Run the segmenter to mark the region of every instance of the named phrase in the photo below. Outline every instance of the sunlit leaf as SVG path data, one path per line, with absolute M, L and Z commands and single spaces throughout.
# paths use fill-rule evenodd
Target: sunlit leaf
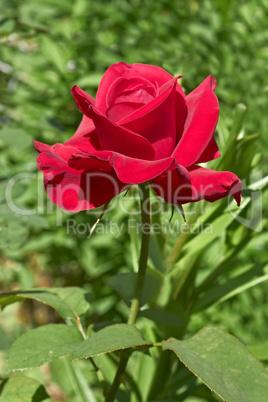
M 195 336 L 187 340 L 181 341 L 171 338 L 163 343 L 163 350 L 172 350 L 185 365 L 212 390 L 222 397 L 222 399 L 230 402 L 251 401 L 266 402 L 268 393 L 268 373 L 262 365 L 239 340 L 218 328 L 207 327 L 198 332 Z
M 95 333 L 90 337 L 83 342 L 72 354 L 72 358 L 75 359 L 87 358 L 119 350 L 136 347 L 148 346 L 152 345 L 152 342 L 144 340 L 139 330 L 135 327 L 124 324 L 116 324 L 107 327 Z
M 108 278 L 107 283 L 108 285 L 118 292 L 125 302 L 129 305 L 134 295 L 135 288 L 137 275 L 136 273 L 122 273 Z M 148 302 L 156 293 L 158 291 L 161 284 L 161 278 L 155 275 L 147 273 L 145 280 L 140 304 L 141 306 Z
M 21 301 L 27 299 L 33 299 L 41 302 L 50 306 L 56 310 L 61 317 L 65 319 L 72 318 L 85 314 L 89 307 L 89 303 L 86 297 L 88 293 L 81 288 L 77 287 L 66 287 L 64 288 L 37 288 L 32 290 L 24 291 L 17 291 L 4 293 L 0 294 L 0 306 L 3 308 L 8 305 L 17 301 Z
M 81 334 L 77 328 L 68 326 L 64 324 L 49 324 L 34 329 L 27 332 L 17 339 L 9 350 L 8 357 L 8 371 L 13 371 L 24 370 L 30 368 L 37 367 L 61 357 L 70 355 L 83 339 Z
M 5 384 L 2 391 L 0 395 L 0 402 L 40 402 L 47 399 L 48 396 L 43 386 L 39 382 L 34 379 L 24 376 L 16 375 L 8 380 Z

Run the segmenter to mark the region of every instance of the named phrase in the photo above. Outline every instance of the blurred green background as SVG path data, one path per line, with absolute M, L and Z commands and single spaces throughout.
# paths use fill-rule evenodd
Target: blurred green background
M 66 220 L 70 218 L 93 225 L 98 215 L 83 213 L 70 216 L 63 213 L 49 202 L 44 194 L 41 175 L 37 175 L 33 139 L 51 144 L 66 141 L 74 132 L 82 117 L 70 93 L 71 87 L 76 84 L 94 96 L 102 75 L 111 64 L 121 61 L 132 63 L 138 62 L 161 66 L 173 75 L 183 75 L 181 83 L 187 94 L 211 73 L 218 81 L 216 92 L 220 103 L 220 121 L 215 134 L 223 158 L 210 166 L 223 170 L 232 170 L 243 180 L 246 187 L 266 176 L 268 163 L 267 116 L 268 76 L 268 0 L 128 0 L 101 1 L 77 0 L 2 0 L 0 7 L 0 149 L 0 280 L 2 290 L 25 289 L 37 286 L 82 286 L 92 293 L 92 309 L 87 324 L 105 320 L 124 321 L 126 312 L 118 297 L 111 288 L 104 285 L 111 276 L 121 272 L 132 272 L 135 267 L 135 244 L 139 242 L 133 234 L 131 242 L 125 230 L 117 239 L 112 234 L 102 235 L 95 234 L 90 240 L 84 235 L 67 234 Z M 267 185 L 260 183 L 243 194 L 250 203 L 241 209 L 240 215 L 249 221 L 254 210 L 262 222 L 246 225 L 236 220 L 217 220 L 226 210 L 227 200 L 219 201 L 206 207 L 205 221 L 214 223 L 215 234 L 207 241 L 204 237 L 186 236 L 183 246 L 192 241 L 190 256 L 197 288 L 211 272 L 215 272 L 212 282 L 200 293 L 187 294 L 187 281 L 181 281 L 180 274 L 184 270 L 178 264 L 177 277 L 183 300 L 191 301 L 194 294 L 197 307 L 190 316 L 187 336 L 206 325 L 216 325 L 231 332 L 248 345 L 264 345 L 262 360 L 268 359 L 268 326 L 267 259 L 268 255 L 267 212 Z M 0 315 L 0 337 L 1 361 L 0 372 L 4 374 L 4 355 L 11 343 L 26 329 L 49 322 L 58 322 L 58 317 L 50 309 L 30 301 L 9 307 Z M 158 261 L 164 261 L 178 237 L 174 234 L 166 238 L 165 248 L 151 246 L 151 270 L 162 271 Z M 108 219 L 115 222 L 125 222 L 128 215 L 118 209 L 107 215 Z M 262 204 L 251 202 L 254 189 L 262 193 Z M 20 214 L 20 209 L 39 209 L 31 215 Z M 133 201 L 126 207 L 138 210 L 138 203 Z M 187 248 L 182 248 L 181 255 L 185 261 Z M 7 205 L 7 197 L 11 197 L 15 205 Z

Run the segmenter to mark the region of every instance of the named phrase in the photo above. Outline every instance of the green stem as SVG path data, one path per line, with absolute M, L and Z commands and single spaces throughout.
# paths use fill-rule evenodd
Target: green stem
M 141 228 L 142 234 L 139 267 L 136 286 L 134 296 L 131 303 L 130 314 L 129 313 L 128 325 L 134 326 L 136 321 L 139 310 L 142 291 L 146 272 L 149 251 L 150 229 L 150 202 L 149 187 L 146 183 L 140 185 L 140 190 L 141 192 L 140 197 L 141 215 L 142 227 Z M 116 374 L 113 382 L 106 396 L 106 402 L 112 402 L 115 400 L 117 392 L 122 381 L 124 381 L 124 375 L 125 371 L 128 361 L 129 357 L 123 352 L 121 352 L 120 360 Z
M 124 382 L 124 376 L 126 367 L 128 362 L 129 356 L 128 356 L 122 352 L 121 351 L 120 359 L 115 377 L 111 386 L 111 387 L 107 393 L 106 398 L 106 402 L 112 402 L 115 400 L 117 392 L 121 383 Z
M 129 325 L 135 325 L 136 320 L 139 310 L 141 296 L 146 272 L 148 256 L 149 251 L 150 231 L 150 202 L 149 187 L 146 183 L 145 185 L 140 185 L 141 195 L 141 210 L 142 232 L 142 236 L 140 256 L 138 273 L 136 287 L 133 299 L 132 300 L 128 322 Z

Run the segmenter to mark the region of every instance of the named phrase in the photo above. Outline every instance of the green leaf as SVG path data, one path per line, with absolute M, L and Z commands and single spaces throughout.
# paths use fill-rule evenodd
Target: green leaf
M 177 315 L 163 309 L 157 308 L 153 308 L 149 309 L 143 310 L 139 313 L 140 316 L 145 317 L 160 324 L 175 327 L 185 327 L 185 325 Z
M 8 355 L 8 371 L 24 370 L 29 368 L 38 367 L 44 364 L 52 361 L 63 356 L 70 355 L 82 340 L 82 337 L 77 328 L 68 326 L 64 324 L 49 324 L 29 331 L 16 340 L 10 349 Z
M 257 345 L 248 346 L 248 348 L 255 356 L 261 360 L 268 360 L 268 344 L 266 343 L 267 344 Z
M 72 358 L 75 359 L 88 358 L 93 356 L 97 356 L 102 354 L 124 349 L 142 346 L 148 346 L 152 345 L 152 341 L 145 341 L 142 337 L 141 333 L 137 328 L 130 326 L 126 324 L 117 324 L 108 326 L 101 330 L 95 333 L 89 338 L 87 339 L 79 346 L 76 349 L 72 354 Z
M 186 245 L 183 250 L 188 254 L 194 253 L 200 250 L 204 249 L 221 234 L 222 234 L 235 218 L 241 211 L 243 207 L 243 204 L 239 210 L 239 208 L 231 214 L 229 211 L 216 218 L 211 224 L 207 231 L 206 230 L 193 237 Z
M 230 134 L 229 130 L 224 119 L 220 116 L 218 122 L 217 127 L 216 129 L 219 134 L 220 141 L 222 144 L 223 147 L 227 142 L 229 138 Z
M 22 150 L 32 145 L 33 142 L 32 137 L 23 130 L 15 128 L 5 128 L 7 127 L 0 129 L 0 140 L 1 140 L 6 144 L 16 149 Z
M 62 74 L 66 74 L 67 70 L 67 67 L 66 67 L 68 59 L 66 48 L 66 46 L 57 42 L 51 37 L 47 36 L 43 36 L 42 39 L 42 49 L 44 53 L 44 54 L 47 58 Z
M 44 388 L 40 383 L 33 379 L 25 376 L 14 376 L 7 381 L 4 386 L 0 396 L 0 402 L 31 402 L 33 401 L 38 402 L 48 398 L 48 396 Z
M 134 377 L 136 382 L 139 387 L 141 395 L 141 400 L 144 401 L 148 401 L 148 395 L 150 390 L 150 386 L 152 382 L 154 375 L 156 366 L 156 362 L 155 358 L 148 354 L 143 353 L 143 354 L 140 353 L 136 362 L 135 363 L 135 375 Z M 134 375 L 132 367 L 128 366 L 129 371 Z
M 85 373 L 80 367 L 83 362 L 79 361 L 75 362 L 71 364 L 68 357 L 64 357 L 54 361 L 49 364 L 49 366 L 53 380 L 60 387 L 62 391 L 70 397 L 70 395 L 75 395 L 75 400 L 80 402 L 97 402 L 98 398 L 97 400 L 95 393 L 88 382 L 88 378 L 85 378 Z M 87 364 L 86 369 L 86 373 L 89 368 Z
M 111 287 L 118 292 L 127 305 L 130 305 L 130 301 L 131 301 L 134 295 L 137 275 L 136 273 L 122 273 L 111 277 L 106 281 L 107 285 Z M 142 306 L 151 300 L 151 299 L 156 293 L 159 289 L 162 281 L 160 277 L 152 274 L 147 273 L 145 278 L 140 305 Z
M 156 269 L 161 272 L 165 272 L 166 266 L 165 268 L 165 263 L 164 263 L 162 254 L 161 249 L 159 245 L 156 237 L 151 236 L 150 238 L 149 257 L 152 261 Z
M 53 288 L 52 287 L 51 292 L 57 294 L 59 297 L 61 299 L 70 307 L 75 315 L 76 316 L 80 316 L 86 313 L 88 310 L 90 306 L 88 299 L 89 295 L 85 290 L 79 287 L 64 287 L 62 288 Z
M 194 305 L 192 311 L 196 313 L 214 304 L 223 302 L 232 297 L 233 297 L 251 287 L 255 286 L 268 280 L 268 274 L 264 274 L 265 264 L 258 264 L 255 266 L 250 265 L 248 270 L 242 274 L 234 278 L 228 279 L 226 283 L 222 285 L 217 284 L 210 289 L 205 291 L 203 296 L 198 299 Z
M 247 348 L 234 337 L 224 331 L 217 328 L 207 327 L 198 332 L 197 334 L 188 340 L 180 341 L 173 338 L 163 342 L 163 350 L 172 350 L 185 365 L 212 390 L 228 402 L 266 402 L 268 393 L 268 373 L 259 361 L 251 354 Z
M 131 260 L 133 265 L 133 269 L 135 273 L 137 273 L 139 268 L 139 260 L 140 240 L 140 236 L 138 236 L 136 229 L 137 228 L 133 225 L 129 225 L 130 246 L 131 250 Z
M 7 20 L 3 22 L 1 20 L 0 31 L 1 36 L 4 36 L 12 33 L 15 29 L 15 21 L 9 20 Z
M 233 134 L 238 134 L 241 132 L 243 125 L 244 119 L 246 114 L 247 108 L 243 103 L 240 103 L 236 105 L 233 121 L 232 128 L 232 130 L 231 130 Z
M 75 84 L 82 88 L 95 87 L 97 88 L 102 78 L 103 74 L 95 72 L 84 76 L 75 81 L 74 85 Z
M 86 291 L 78 287 L 66 287 L 64 288 L 39 288 L 31 290 L 25 291 L 19 291 L 11 292 L 0 294 L 0 306 L 3 308 L 8 305 L 17 301 L 21 301 L 25 299 L 33 299 L 41 302 L 50 306 L 56 310 L 61 317 L 65 319 L 74 318 L 81 315 L 85 314 L 89 307 L 89 303 L 86 299 Z

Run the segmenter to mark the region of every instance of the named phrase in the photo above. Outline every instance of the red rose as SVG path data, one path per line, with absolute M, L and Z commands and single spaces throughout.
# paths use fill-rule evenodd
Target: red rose
M 213 91 L 216 85 L 215 79 L 210 75 L 192 92 L 186 96 L 176 79 L 160 67 L 141 64 L 129 65 L 121 62 L 110 67 L 103 76 L 95 99 L 75 85 L 72 89 L 72 93 L 79 109 L 83 112 L 83 119 L 73 137 L 63 144 L 47 145 L 35 141 L 35 147 L 40 154 L 37 159 L 38 169 L 43 172 L 46 190 L 50 199 L 60 207 L 74 212 L 97 207 L 105 203 L 131 184 L 149 182 L 158 195 L 162 196 L 169 203 L 179 204 L 202 200 L 214 201 L 232 193 L 239 205 L 241 194 L 241 183 L 237 176 L 230 172 L 219 172 L 196 165 L 221 156 L 213 136 L 218 119 L 219 107 L 217 98 Z

